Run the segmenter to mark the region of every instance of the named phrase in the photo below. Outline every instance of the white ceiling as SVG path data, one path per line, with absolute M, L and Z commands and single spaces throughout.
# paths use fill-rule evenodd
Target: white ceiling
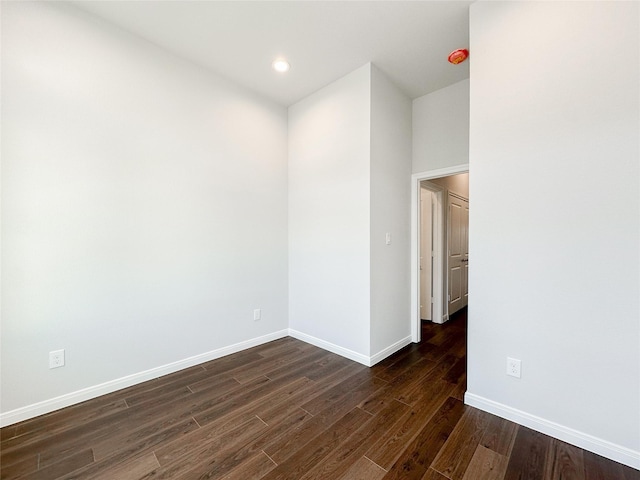
M 368 62 L 372 62 L 392 79 L 412 99 L 469 77 L 468 62 L 455 66 L 447 63 L 447 55 L 456 48 L 468 48 L 468 8 L 471 1 L 276 1 L 78 1 L 71 2 L 78 7 L 101 17 L 152 42 L 284 105 L 290 105 Z M 291 63 L 291 70 L 284 75 L 272 71 L 271 62 L 281 55 Z

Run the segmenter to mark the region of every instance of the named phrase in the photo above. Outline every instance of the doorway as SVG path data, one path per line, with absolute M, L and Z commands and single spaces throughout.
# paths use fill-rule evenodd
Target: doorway
M 464 277 L 468 270 L 468 228 L 462 228 L 462 233 L 456 236 L 458 254 L 453 276 L 445 267 L 450 263 L 445 255 L 451 251 L 450 247 L 445 248 L 444 242 L 451 238 L 451 233 L 444 230 L 447 224 L 446 219 L 450 214 L 445 209 L 449 204 L 449 192 L 457 194 L 459 202 L 465 200 L 463 192 L 455 189 L 445 177 L 468 173 L 468 164 L 455 167 L 435 170 L 412 175 L 412 197 L 411 220 L 412 224 L 411 245 L 411 302 L 412 342 L 419 342 L 421 335 L 421 322 L 423 315 L 430 314 L 432 323 L 442 323 L 448 320 L 449 314 L 451 287 L 459 287 L 459 296 L 452 308 L 458 309 L 466 305 L 468 293 L 464 287 Z M 425 215 L 432 221 L 432 229 L 426 229 L 425 235 L 431 234 L 431 242 L 423 238 L 422 229 L 422 204 L 427 208 L 431 207 L 431 215 Z M 468 203 L 455 212 L 464 221 L 464 214 L 468 215 Z M 450 277 L 456 283 L 459 275 L 461 283 L 449 284 Z M 431 283 L 424 278 L 431 271 Z M 432 252 L 428 251 L 430 245 Z M 468 189 L 466 195 L 468 200 Z

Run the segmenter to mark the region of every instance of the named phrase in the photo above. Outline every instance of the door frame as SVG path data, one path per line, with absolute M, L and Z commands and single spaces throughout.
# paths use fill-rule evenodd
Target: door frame
M 438 207 L 439 200 L 437 197 L 439 186 L 433 185 L 424 181 L 420 183 L 420 201 L 419 244 L 419 266 L 420 290 L 419 294 L 420 298 L 419 304 L 421 321 L 426 319 L 430 321 L 434 320 L 433 303 L 433 288 L 434 260 L 436 236 L 434 230 L 434 226 L 438 220 L 435 217 Z M 429 225 L 429 248 L 428 253 L 424 248 L 425 239 L 423 236 L 427 222 Z M 423 280 L 428 277 L 429 292 L 424 291 Z M 424 219 L 427 208 L 429 211 L 428 220 Z M 425 198 L 428 198 L 428 207 L 425 206 Z M 425 316 L 423 310 L 428 311 L 428 316 Z M 428 269 L 425 269 L 425 263 L 428 264 Z M 429 260 L 425 262 L 425 258 Z
M 420 276 L 419 272 L 420 224 L 420 190 L 422 181 L 469 172 L 469 163 L 456 166 L 438 169 L 412 174 L 411 181 L 411 304 L 410 308 L 411 318 L 411 330 L 412 342 L 416 343 L 420 341 L 421 324 L 420 313 Z M 444 299 L 443 295 L 444 281 L 442 257 L 438 263 L 434 258 L 433 294 L 434 302 L 432 318 L 443 318 L 444 306 Z M 444 222 L 441 208 L 437 208 L 434 224 L 434 238 L 436 238 L 436 227 L 441 233 L 444 226 Z M 442 235 L 437 235 L 441 242 Z M 439 262 L 440 268 L 436 268 Z M 443 200 L 440 198 L 440 205 Z M 434 253 L 436 248 L 434 243 Z
M 439 324 L 444 322 L 446 313 L 443 309 L 446 304 L 444 301 L 444 292 L 443 287 L 445 284 L 443 257 L 444 247 L 444 224 L 445 188 L 424 180 L 419 182 L 420 189 L 425 189 L 433 195 L 434 201 L 434 205 L 432 219 L 432 248 L 433 256 L 431 260 L 432 265 L 431 274 L 432 293 L 431 298 L 432 306 L 431 321 Z M 422 217 L 421 212 L 417 212 L 419 216 L 418 225 L 418 290 L 419 294 L 418 301 L 418 308 L 420 308 L 422 298 L 420 274 L 420 257 L 425 255 L 420 252 L 422 242 L 421 241 L 422 230 L 421 225 Z M 418 312 L 419 320 L 423 317 Z

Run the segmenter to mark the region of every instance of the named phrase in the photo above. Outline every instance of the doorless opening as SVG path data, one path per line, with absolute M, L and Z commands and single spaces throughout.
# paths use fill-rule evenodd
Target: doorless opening
M 445 285 L 446 278 L 444 272 L 447 261 L 444 257 L 445 223 L 444 206 L 449 203 L 444 188 L 428 181 L 468 172 L 468 164 L 459 166 L 413 174 L 411 192 L 412 196 L 411 217 L 411 318 L 412 342 L 420 342 L 421 319 L 426 310 L 424 296 L 421 303 L 421 292 L 424 281 L 425 269 L 430 267 L 432 272 L 431 281 L 431 320 L 440 324 L 447 319 L 449 285 Z M 433 253 L 429 267 L 421 247 L 422 242 L 421 221 L 422 213 L 421 204 L 427 196 L 430 196 L 432 208 L 432 239 L 431 246 Z

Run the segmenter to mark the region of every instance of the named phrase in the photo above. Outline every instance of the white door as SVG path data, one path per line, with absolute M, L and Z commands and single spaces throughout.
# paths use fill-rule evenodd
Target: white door
M 468 221 L 469 204 L 468 201 L 451 194 L 448 195 L 448 225 L 447 234 L 448 240 L 448 300 L 448 314 L 450 315 L 466 305 L 468 301 Z
M 432 271 L 433 231 L 432 227 L 433 209 L 432 192 L 424 188 L 420 188 L 420 196 L 421 214 L 420 225 L 420 319 L 432 321 Z

